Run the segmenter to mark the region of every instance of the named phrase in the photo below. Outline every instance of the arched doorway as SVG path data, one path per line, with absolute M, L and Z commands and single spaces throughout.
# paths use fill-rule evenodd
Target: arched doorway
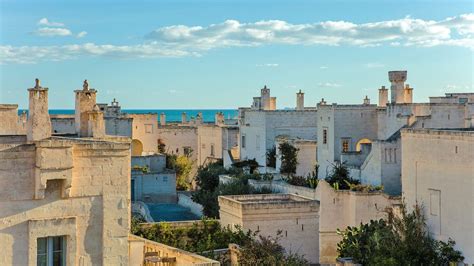
M 372 142 L 372 141 L 366 138 L 362 138 L 364 139 L 361 139 L 357 142 L 356 147 L 356 151 L 360 152 L 361 150 L 361 145 L 366 144 L 371 144 Z
M 141 156 L 143 151 L 143 146 L 142 142 L 136 139 L 133 139 L 131 143 L 131 155 L 134 156 Z

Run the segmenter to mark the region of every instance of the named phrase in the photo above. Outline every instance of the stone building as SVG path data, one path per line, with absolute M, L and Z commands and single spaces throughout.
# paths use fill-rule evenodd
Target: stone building
M 290 138 L 286 136 L 277 136 L 275 141 L 276 153 L 276 169 L 280 169 L 282 161 L 281 158 L 281 152 L 278 148 L 281 143 L 288 142 L 294 147 L 298 149 L 297 158 L 298 163 L 296 167 L 296 176 L 307 177 L 308 175 L 312 175 L 316 173 L 315 168 L 317 164 L 316 151 L 316 140 L 309 140 Z
M 446 242 L 451 238 L 456 241 L 456 249 L 460 250 L 465 258 L 465 263 L 474 264 L 474 128 L 463 128 L 461 129 L 403 129 L 401 133 L 402 153 L 402 195 L 405 199 L 407 207 L 411 209 L 416 203 L 423 207 L 428 226 L 433 237 Z
M 37 79 L 35 86 L 29 89 L 29 110 L 27 120 L 25 115 L 18 118 L 16 106 L 0 105 L 0 111 L 8 115 L 0 116 L 2 128 L 0 135 L 0 185 L 2 189 L 0 196 L 0 265 L 140 265 L 157 259 L 170 262 L 168 265 L 219 265 L 218 262 L 181 250 L 130 235 L 130 138 L 105 135 L 103 113 L 96 104 L 86 111 L 80 113 L 80 127 L 74 129 L 77 134 L 69 136 L 52 136 L 52 126 L 48 111 L 48 88 L 41 87 Z
M 132 167 L 131 184 L 131 201 L 156 202 L 165 203 L 169 202 L 173 203 L 177 201 L 176 184 L 176 175 L 175 171 L 166 168 L 166 156 L 161 154 L 155 154 L 157 155 L 139 156 L 132 156 L 131 163 Z
M 315 141 L 317 128 L 316 109 L 314 108 L 304 107 L 304 94 L 300 91 L 297 95 L 297 108 L 294 110 L 276 110 L 276 106 L 270 105 L 273 108 L 262 108 L 261 99 L 274 99 L 270 96 L 270 89 L 265 86 L 262 90 L 262 96 L 254 98 L 254 102 L 251 108 L 239 108 L 239 118 L 240 138 L 239 142 L 240 152 L 240 160 L 255 159 L 261 167 L 262 171 L 267 172 L 267 166 L 266 157 L 267 151 L 271 150 L 275 145 L 275 141 L 278 136 L 286 136 L 290 138 L 301 139 Z M 276 102 L 276 98 L 271 102 Z
M 219 196 L 219 211 L 221 225 L 233 228 L 238 225 L 245 230 L 258 231 L 261 236 L 277 236 L 277 232 L 281 231 L 281 235 L 280 244 L 284 247 L 287 252 L 296 253 L 304 256 L 311 263 L 319 263 L 318 221 L 319 203 L 315 200 L 291 194 L 255 194 L 253 195 L 223 196 Z
M 26 135 L 13 132 L 4 132 L 0 139 L 0 182 L 2 189 L 0 196 L 0 241 L 2 248 L 0 255 L 0 265 L 34 265 L 55 260 L 60 260 L 69 265 L 126 265 L 129 261 L 127 244 L 130 225 L 130 198 L 129 194 L 130 166 L 130 145 L 127 139 L 114 138 L 110 139 L 105 136 L 103 124 L 99 120 L 95 108 L 81 114 L 82 123 L 78 130 L 84 138 L 52 137 L 50 118 L 48 114 L 48 89 L 41 87 L 38 80 L 34 88 L 29 89 L 29 112 Z
M 472 127 L 474 111 L 474 93 L 449 93 L 444 97 L 430 97 L 430 103 L 412 103 L 413 88 L 406 84 L 407 71 L 390 71 L 388 76 L 391 83 L 390 94 L 390 103 L 388 99 L 388 90 L 383 85 L 379 90 L 379 98 L 378 105 L 370 104 L 370 100 L 366 97 L 361 105 L 346 105 L 319 103 L 317 114 L 318 121 L 317 136 L 318 143 L 317 156 L 320 167 L 319 177 L 324 178 L 330 174 L 333 164 L 337 162 L 345 162 L 349 167 L 353 178 L 358 179 L 367 184 L 378 185 L 383 185 L 387 193 L 398 196 L 401 192 L 401 151 L 400 128 L 455 128 Z
M 206 123 L 202 121 L 202 115 L 198 114 L 197 118 L 192 118 L 189 122 L 184 112 L 181 123 L 172 123 L 160 122 L 158 129 L 158 143 L 163 144 L 166 153 L 190 156 L 191 159 L 196 162 L 195 166 L 200 166 L 219 159 L 223 159 L 225 154 L 230 151 L 234 151 L 238 149 L 239 130 L 238 126 L 227 121 L 222 113 L 217 113 L 215 119 L 215 123 Z M 163 113 L 161 121 L 167 119 Z

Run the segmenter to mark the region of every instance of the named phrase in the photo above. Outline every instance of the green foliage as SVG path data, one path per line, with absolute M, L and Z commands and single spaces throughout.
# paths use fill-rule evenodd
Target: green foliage
M 284 142 L 279 145 L 279 149 L 281 156 L 281 163 L 280 172 L 289 176 L 296 173 L 296 169 L 298 164 L 297 157 L 297 156 L 299 149 L 298 149 L 289 143 L 288 142 Z
M 337 162 L 333 164 L 332 172 L 327 178 L 326 176 L 326 181 L 336 190 L 346 190 L 350 189 L 350 184 L 356 185 L 361 183 L 357 180 L 352 179 L 349 175 L 349 171 L 345 163 Z
M 266 162 L 267 166 L 274 168 L 276 168 L 276 147 L 274 146 L 269 150 L 267 151 L 266 156 Z
M 132 170 L 141 171 L 143 173 L 149 173 L 150 170 L 149 170 L 148 166 L 145 165 L 145 166 L 134 165 L 132 168 Z
M 191 187 L 192 179 L 190 175 L 193 167 L 194 162 L 187 156 L 183 155 L 166 154 L 166 168 L 175 170 L 176 174 L 176 186 L 177 190 L 187 190 Z
M 262 194 L 271 193 L 271 191 L 267 189 L 255 190 L 248 183 L 248 179 L 259 179 L 263 177 L 258 174 L 245 174 L 237 168 L 232 168 L 229 170 L 224 169 L 221 165 L 214 164 L 210 164 L 199 168 L 196 178 L 197 183 L 199 187 L 199 190 L 193 194 L 192 199 L 203 206 L 203 212 L 205 216 L 215 218 L 219 216 L 218 197 L 220 195 L 231 195 L 254 194 Z M 219 184 L 219 174 L 233 174 L 237 177 L 226 184 Z M 265 178 L 271 178 L 265 175 L 264 175 Z
M 241 246 L 242 250 L 239 257 L 239 264 L 242 265 L 289 265 L 299 266 L 300 265 L 310 265 L 303 257 L 298 255 L 294 253 L 286 254 L 284 248 L 279 244 L 281 237 L 281 231 L 279 231 L 276 237 L 268 236 L 270 237 L 259 236 L 258 240 L 245 242 L 245 244 Z
M 297 186 L 301 186 L 315 189 L 317 186 L 319 182 L 317 175 L 319 167 L 317 164 L 315 167 L 315 171 L 314 171 L 306 176 L 307 177 L 297 176 L 291 175 L 283 179 L 289 184 Z
M 241 228 L 237 227 L 232 230 L 226 227 L 221 227 L 219 221 L 211 219 L 204 219 L 199 223 L 195 223 L 190 227 L 172 227 L 169 223 L 163 222 L 154 224 L 148 227 L 143 227 L 133 222 L 132 218 L 132 233 L 138 236 L 142 237 L 161 243 L 185 250 L 192 252 L 203 254 L 203 252 L 216 249 L 227 248 L 230 243 L 235 243 L 239 245 L 245 245 L 253 239 L 254 235 L 251 231 L 244 232 Z
M 390 210 L 387 222 L 383 220 L 373 221 L 367 224 L 362 224 L 358 227 L 349 227 L 343 231 L 338 230 L 338 234 L 342 235 L 342 241 L 338 243 L 338 247 L 339 257 L 352 257 L 355 262 L 365 265 L 447 265 L 451 262 L 458 262 L 464 259 L 459 251 L 454 250 L 455 241 L 449 240 L 448 243 L 435 240 L 430 236 L 426 225 L 425 218 L 420 207 L 416 206 L 412 213 L 407 213 L 405 206 L 402 206 L 400 215 L 396 215 Z
M 259 166 L 258 161 L 257 163 L 256 159 L 251 159 L 253 160 L 248 160 L 240 161 L 233 163 L 233 167 L 242 169 L 247 168 L 249 169 L 249 171 L 251 174 L 255 172 L 255 171 Z

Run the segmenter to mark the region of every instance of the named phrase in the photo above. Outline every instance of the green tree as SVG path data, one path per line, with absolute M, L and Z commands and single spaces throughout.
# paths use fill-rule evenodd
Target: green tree
M 241 246 L 241 250 L 239 258 L 239 265 L 282 265 L 292 265 L 296 266 L 303 265 L 309 265 L 308 261 L 301 256 L 295 253 L 286 254 L 284 248 L 279 244 L 281 237 L 281 231 L 279 231 L 276 237 L 269 236 L 267 237 L 259 235 L 257 239 L 252 241 L 248 241 L 243 245 Z
M 193 167 L 194 162 L 192 161 L 190 157 L 183 155 L 166 154 L 166 168 L 175 170 L 176 174 L 176 188 L 179 190 L 186 190 L 191 187 L 192 179 L 190 175 Z
M 276 147 L 274 146 L 269 150 L 267 151 L 266 156 L 266 160 L 267 166 L 274 168 L 276 168 Z
M 298 149 L 289 143 L 288 142 L 284 142 L 279 145 L 279 149 L 281 156 L 281 163 L 280 172 L 289 176 L 296 173 L 296 169 L 298 164 L 297 157 L 297 156 L 299 149 Z
M 451 262 L 458 262 L 463 260 L 462 254 L 454 249 L 455 242 L 450 239 L 447 243 L 433 239 L 429 233 L 421 207 L 416 206 L 412 212 L 408 213 L 404 205 L 400 208 L 400 214 L 396 214 L 392 211 L 389 211 L 387 220 L 372 221 L 367 224 L 362 224 L 358 227 L 349 227 L 343 231 L 338 230 L 338 233 L 342 236 L 342 240 L 338 244 L 339 257 L 351 257 L 355 262 L 366 265 L 447 265 Z

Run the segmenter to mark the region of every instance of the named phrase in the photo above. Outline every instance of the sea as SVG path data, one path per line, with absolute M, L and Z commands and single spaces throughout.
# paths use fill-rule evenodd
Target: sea
M 123 109 L 121 110 L 123 113 L 134 114 L 140 114 L 155 113 L 159 114 L 164 113 L 166 116 L 166 122 L 181 122 L 181 115 L 184 111 L 187 115 L 188 120 L 192 117 L 190 116 L 196 117 L 199 112 L 201 112 L 203 117 L 203 122 L 214 122 L 215 118 L 215 114 L 218 112 L 223 112 L 225 119 L 233 119 L 237 118 L 238 114 L 238 109 Z M 64 114 L 69 115 L 75 114 L 73 109 L 52 109 L 48 111 L 51 114 L 60 115 Z M 20 115 L 24 110 L 19 110 Z

